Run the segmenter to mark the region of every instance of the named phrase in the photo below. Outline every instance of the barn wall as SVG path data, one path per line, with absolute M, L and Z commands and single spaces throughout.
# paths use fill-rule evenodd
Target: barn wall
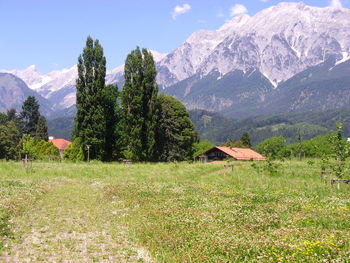
M 230 157 L 227 154 L 217 149 L 214 149 L 212 150 L 206 154 L 208 158 L 209 161 L 216 160 L 223 160 L 227 158 L 228 157 Z

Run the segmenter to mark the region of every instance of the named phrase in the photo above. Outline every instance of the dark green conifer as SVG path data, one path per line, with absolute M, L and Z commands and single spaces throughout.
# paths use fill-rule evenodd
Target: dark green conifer
M 35 97 L 33 96 L 29 96 L 24 102 L 22 106 L 22 112 L 20 113 L 20 117 L 23 123 L 23 132 L 24 134 L 28 134 L 34 137 L 36 133 L 36 130 L 37 126 L 40 116 L 39 109 L 39 105 Z
M 37 141 L 43 140 L 46 141 L 48 140 L 48 129 L 46 120 L 44 116 L 40 116 L 36 127 L 36 132 L 35 137 Z
M 246 132 L 244 132 L 242 136 L 240 141 L 241 141 L 244 147 L 250 148 L 252 147 L 250 137 L 248 133 Z

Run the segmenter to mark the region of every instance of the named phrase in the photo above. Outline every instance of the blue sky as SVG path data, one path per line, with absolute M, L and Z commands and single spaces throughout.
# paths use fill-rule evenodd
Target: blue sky
M 272 0 L 217 0 L 213 1 L 199 0 L 0 0 L 0 20 L 1 30 L 0 45 L 0 69 L 22 69 L 35 64 L 39 70 L 44 73 L 57 69 L 68 68 L 75 64 L 78 56 L 82 51 L 87 35 L 99 39 L 104 48 L 108 70 L 123 64 L 128 53 L 137 46 L 148 48 L 164 53 L 170 52 L 183 43 L 190 34 L 199 29 L 217 29 L 235 14 L 243 12 L 253 15 L 263 9 L 284 1 Z M 324 7 L 332 4 L 350 8 L 350 0 L 304 0 L 307 5 Z

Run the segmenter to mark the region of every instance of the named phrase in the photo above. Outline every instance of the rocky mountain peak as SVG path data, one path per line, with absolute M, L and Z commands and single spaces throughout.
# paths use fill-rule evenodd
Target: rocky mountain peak
M 350 10 L 342 8 L 323 8 L 307 6 L 302 2 L 284 2 L 261 11 L 252 17 L 246 15 L 238 16 L 229 21 L 217 30 L 210 31 L 202 30 L 193 33 L 182 45 L 159 62 L 160 74 L 158 78 L 160 84 L 166 87 L 197 74 L 206 75 L 213 71 L 218 71 L 223 75 L 234 70 L 248 71 L 252 68 L 259 69 L 275 86 L 307 68 L 321 63 L 331 56 L 336 56 L 340 61 L 345 55 L 350 54 Z

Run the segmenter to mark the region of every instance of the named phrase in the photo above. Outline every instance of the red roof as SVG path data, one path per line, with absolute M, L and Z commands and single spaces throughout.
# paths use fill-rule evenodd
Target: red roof
M 72 142 L 69 141 L 64 139 L 51 139 L 53 140 L 48 140 L 53 143 L 55 147 L 56 147 L 60 150 L 65 150 Z
M 206 153 L 216 148 L 217 149 L 223 152 L 237 160 L 266 160 L 266 158 L 253 150 L 249 148 L 239 148 L 223 146 L 214 146 L 214 147 L 205 152 Z

